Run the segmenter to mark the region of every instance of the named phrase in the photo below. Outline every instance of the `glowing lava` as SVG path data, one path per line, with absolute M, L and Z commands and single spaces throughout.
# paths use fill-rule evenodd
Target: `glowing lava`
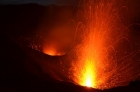
M 127 9 L 124 3 L 128 1 L 129 0 L 82 0 L 87 2 L 83 6 L 84 10 L 80 10 L 82 11 L 81 16 L 82 14 L 82 19 L 80 16 L 81 21 L 78 20 L 78 23 L 75 34 L 74 43 L 76 43 L 75 47 L 68 53 L 63 57 L 55 58 L 54 59 L 55 62 L 49 62 L 50 58 L 49 58 L 46 63 L 46 58 L 45 57 L 44 61 L 37 56 L 34 58 L 38 58 L 38 62 L 41 66 L 44 73 L 45 72 L 51 75 L 54 79 L 65 81 L 72 82 L 78 85 L 96 88 L 99 89 L 107 89 L 120 86 L 128 85 L 130 81 L 135 80 L 139 77 L 140 73 L 139 68 L 140 65 L 139 60 L 140 62 L 139 56 L 135 57 L 137 52 L 134 51 L 130 42 L 129 41 L 129 25 L 130 25 L 127 20 L 130 20 L 123 14 L 130 14 L 126 12 L 130 9 Z M 59 54 L 59 43 L 50 46 L 46 46 L 43 50 L 44 53 L 51 55 L 61 55 L 63 54 Z
M 91 78 L 87 78 L 86 83 L 87 88 L 88 87 L 92 87 Z
M 43 51 L 44 53 L 49 55 L 53 56 L 57 55 L 57 52 L 55 47 L 53 46 L 47 46 L 49 47 L 45 47 Z
M 84 77 L 86 78 L 84 79 L 85 81 L 83 85 L 87 86 L 88 87 L 94 87 L 95 86 L 94 82 L 95 80 L 94 76 L 95 78 L 93 66 L 91 62 L 90 62 L 85 66 L 86 68 Z
M 78 62 L 74 62 L 74 82 L 75 82 L 80 85 L 85 86 L 102 89 L 110 88 L 113 87 L 123 85 L 128 81 L 124 75 L 125 75 L 131 79 L 135 78 L 129 75 L 133 74 L 132 64 L 131 57 L 131 52 L 130 48 L 127 49 L 125 46 L 129 47 L 128 40 L 127 39 L 126 41 L 129 30 L 126 26 L 125 27 L 122 20 L 121 19 L 122 15 L 120 13 L 120 9 L 121 11 L 123 5 L 119 4 L 121 3 L 116 1 L 118 0 L 89 0 L 88 4 L 86 5 L 85 6 L 85 10 L 83 10 L 84 14 L 86 23 L 79 23 L 78 27 L 79 27 L 80 32 L 78 33 L 78 37 L 80 34 L 81 38 L 81 43 L 76 47 L 77 61 Z M 129 53 L 127 55 L 123 54 L 125 52 Z M 128 73 L 127 68 L 131 68 Z M 123 58 L 125 57 L 129 58 L 127 59 Z

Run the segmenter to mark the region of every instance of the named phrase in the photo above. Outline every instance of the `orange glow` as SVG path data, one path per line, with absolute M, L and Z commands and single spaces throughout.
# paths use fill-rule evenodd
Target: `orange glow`
M 95 86 L 94 81 L 95 81 L 95 77 L 93 67 L 93 66 L 89 61 L 89 64 L 85 66 L 86 68 L 84 78 L 85 76 L 84 82 L 85 80 L 84 85 L 85 86 L 90 87 L 94 87 Z
M 89 77 L 86 81 L 86 86 L 88 87 L 92 87 L 91 79 Z
M 53 56 L 57 55 L 57 48 L 56 50 L 55 46 L 45 46 L 43 50 L 44 53 L 49 55 Z
M 46 49 L 45 48 L 44 53 L 49 55 L 54 56 L 56 55 L 56 53 L 54 49 Z
M 94 0 L 89 0 L 89 2 L 84 11 L 85 13 L 86 24 L 79 23 L 78 25 L 84 26 L 82 31 L 83 31 L 81 40 L 82 40 L 80 44 L 76 47 L 76 53 L 78 58 L 76 63 L 75 61 L 74 64 L 74 78 L 73 80 L 78 84 L 84 86 L 102 89 L 109 88 L 116 85 L 121 84 L 118 78 L 118 75 L 120 78 L 120 75 L 124 81 L 126 79 L 122 77 L 118 71 L 122 71 L 121 68 L 117 68 L 117 64 L 115 59 L 117 59 L 116 53 L 118 48 L 117 47 L 121 46 L 120 43 L 121 39 L 125 38 L 124 34 L 128 34 L 127 33 L 128 30 L 122 30 L 123 26 L 124 27 L 121 21 L 119 14 L 119 6 L 117 6 L 118 3 L 113 0 L 100 0 L 95 4 Z M 112 78 L 116 78 L 117 79 L 112 79 Z M 124 69 L 123 66 L 122 69 Z M 120 62 L 122 61 L 117 61 Z
M 128 85 L 130 81 L 135 80 L 140 77 L 140 55 L 140 50 L 136 52 L 140 45 L 134 42 L 137 39 L 132 39 L 135 34 L 135 22 L 133 26 L 130 24 L 133 19 L 129 19 L 130 16 L 127 16 L 133 7 L 127 6 L 131 0 L 80 0 L 82 5 L 80 7 L 76 17 L 74 15 L 74 26 L 70 22 L 65 25 L 71 25 L 73 30 L 75 27 L 74 34 L 66 31 L 72 31 L 71 29 L 67 30 L 67 28 L 59 27 L 54 29 L 49 35 L 48 39 L 46 40 L 43 39 L 43 46 L 40 46 L 42 51 L 46 54 L 53 56 L 62 56 L 60 57 L 56 57 L 50 58 L 45 57 L 40 54 L 35 55 L 31 53 L 32 57 L 35 57 L 34 61 L 38 63 L 41 67 L 44 76 L 49 75 L 56 80 L 70 82 L 86 87 L 91 87 L 97 89 L 108 89 L 116 87 Z M 134 33 L 131 38 L 131 35 L 132 31 L 134 31 Z M 134 30 L 131 31 L 129 28 L 133 29 L 134 26 Z M 73 8 L 75 12 L 77 8 Z M 77 25 L 75 29 L 76 23 Z M 136 49 L 135 47 L 136 44 Z

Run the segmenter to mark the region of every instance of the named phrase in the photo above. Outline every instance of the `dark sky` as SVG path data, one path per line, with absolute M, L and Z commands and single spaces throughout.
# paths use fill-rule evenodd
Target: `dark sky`
M 0 0 L 0 4 L 19 4 L 32 3 L 37 3 L 43 5 L 55 4 L 62 5 L 68 4 L 69 5 L 77 5 L 79 1 L 80 0 Z

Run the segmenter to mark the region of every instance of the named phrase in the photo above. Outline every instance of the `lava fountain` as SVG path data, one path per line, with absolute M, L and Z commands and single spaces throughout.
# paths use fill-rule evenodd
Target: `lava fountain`
M 74 24 L 78 24 L 74 36 L 69 29 L 69 27 L 64 29 L 59 27 L 54 30 L 51 34 L 52 36 L 50 42 L 52 43 L 46 43 L 45 44 L 46 40 L 42 43 L 47 45 L 40 46 L 40 51 L 51 56 L 42 55 L 41 53 L 35 53 L 30 51 L 31 54 L 29 54 L 34 60 L 41 68 L 43 75 L 47 74 L 57 80 L 61 81 L 65 81 L 74 83 L 78 85 L 96 88 L 99 89 L 106 89 L 121 86 L 127 85 L 131 81 L 136 80 L 140 75 L 140 67 L 139 69 L 140 64 L 139 51 L 134 49 L 132 45 L 129 32 L 131 31 L 129 29 L 130 25 L 128 15 L 127 0 L 119 1 L 121 0 L 83 0 L 79 10 L 77 14 L 77 19 L 74 20 Z M 74 44 L 72 49 L 66 53 L 67 47 L 64 53 L 60 49 L 61 47 L 60 42 L 62 42 L 62 48 L 69 46 L 71 43 Z M 63 32 L 66 32 L 63 37 Z M 61 36 L 62 39 L 58 40 Z M 69 39 L 63 39 L 67 37 Z M 74 37 L 74 43 L 72 42 Z M 29 52 L 27 50 L 27 55 Z
M 84 19 L 85 22 L 80 22 L 77 27 L 77 36 L 81 37 L 82 38 L 78 38 L 82 41 L 76 46 L 75 51 L 77 55 L 77 59 L 75 63 L 74 61 L 73 68 L 74 77 L 73 79 L 76 83 L 80 85 L 85 86 L 102 89 L 110 88 L 118 86 L 126 85 L 129 81 L 136 79 L 137 75 L 134 74 L 138 71 L 134 69 L 134 65 L 133 67 L 134 62 L 132 59 L 136 54 L 137 52 L 132 51 L 131 45 L 128 39 L 129 27 L 128 29 L 129 24 L 127 24 L 127 17 L 121 12 L 127 12 L 127 8 L 124 4 L 124 3 L 117 0 L 88 0 L 88 3 L 83 4 L 84 8 L 84 9 L 81 14 L 83 13 Z

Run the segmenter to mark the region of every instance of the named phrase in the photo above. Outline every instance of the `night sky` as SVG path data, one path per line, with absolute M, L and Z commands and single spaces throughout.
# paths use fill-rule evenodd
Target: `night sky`
M 62 5 L 77 5 L 79 1 L 80 0 L 0 0 L 0 4 L 22 4 L 31 3 L 35 3 L 43 5 L 55 4 Z

